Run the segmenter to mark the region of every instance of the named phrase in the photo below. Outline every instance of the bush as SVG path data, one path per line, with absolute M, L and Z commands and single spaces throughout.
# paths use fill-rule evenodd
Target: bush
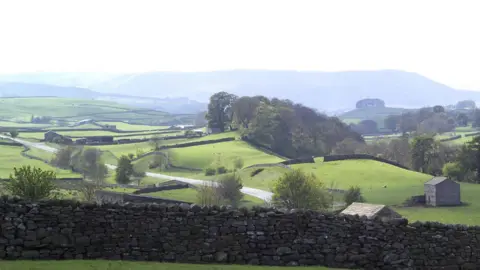
M 10 175 L 10 181 L 5 184 L 5 188 L 11 195 L 20 197 L 26 200 L 33 201 L 37 201 L 49 198 L 53 196 L 56 190 L 56 186 L 53 181 L 56 179 L 56 175 L 53 171 L 43 170 L 42 169 L 28 166 L 24 166 L 18 169 L 15 167 L 13 175 Z
M 325 209 L 329 206 L 329 197 L 322 182 L 318 181 L 314 174 L 307 174 L 298 169 L 287 171 L 274 185 L 272 202 L 273 201 L 274 205 L 281 207 L 285 207 L 289 209 L 310 209 L 314 210 Z
M 353 187 L 353 186 L 349 188 L 344 195 L 344 200 L 347 205 L 349 205 L 353 203 L 354 202 L 365 202 L 365 200 L 361 192 L 361 191 L 360 187 L 357 186 Z
M 238 175 L 234 173 L 235 174 L 226 175 L 222 177 L 218 183 L 216 188 L 219 195 L 233 207 L 238 207 L 240 201 L 244 196 L 242 192 L 240 191 L 243 187 L 241 179 Z
M 14 138 L 18 137 L 19 133 L 17 130 L 11 130 L 9 133 L 12 138 Z
M 253 177 L 262 172 L 263 170 L 264 172 L 264 168 L 258 168 L 254 170 L 250 173 L 251 178 L 252 177 Z
M 205 171 L 205 175 L 207 176 L 211 176 L 216 174 L 216 170 L 213 168 L 207 168 Z
M 227 167 L 221 166 L 217 168 L 217 174 L 224 174 L 228 172 L 229 171 L 225 168 Z
M 464 181 L 465 171 L 459 163 L 455 162 L 450 162 L 443 165 L 442 172 L 444 176 L 450 178 L 451 180 L 458 181 Z
M 222 200 L 221 196 L 219 194 L 214 182 L 207 181 L 198 187 L 197 192 L 197 198 L 196 203 L 203 206 L 207 206 L 220 205 Z
M 242 158 L 238 157 L 234 160 L 234 168 L 237 169 L 242 169 L 244 165 L 244 162 Z

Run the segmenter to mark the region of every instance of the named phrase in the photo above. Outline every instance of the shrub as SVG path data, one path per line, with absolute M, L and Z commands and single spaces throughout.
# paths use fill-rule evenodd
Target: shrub
M 241 179 L 238 175 L 234 173 L 235 174 L 226 175 L 221 178 L 217 185 L 218 194 L 233 207 L 238 207 L 240 201 L 244 196 L 242 192 L 240 191 L 243 187 Z
M 217 174 L 224 174 L 228 172 L 229 171 L 225 168 L 227 167 L 221 166 L 217 168 Z
M 134 159 L 135 155 L 133 153 L 129 153 L 128 156 L 129 159 L 132 160 Z
M 449 178 L 455 181 L 464 181 L 465 171 L 459 163 L 455 162 L 450 162 L 443 165 L 442 172 L 444 176 Z
M 216 170 L 213 168 L 207 168 L 205 171 L 205 175 L 207 176 L 211 176 L 216 174 Z
M 356 186 L 353 186 L 349 188 L 344 195 L 344 200 L 347 205 L 349 205 L 353 203 L 354 202 L 365 202 L 365 200 L 361 192 L 361 191 L 360 187 Z
M 263 170 L 264 172 L 264 168 L 258 168 L 254 170 L 250 173 L 251 178 L 252 177 L 253 177 L 262 172 Z
M 9 133 L 12 138 L 14 138 L 18 137 L 19 133 L 17 130 L 11 130 Z
M 234 167 L 235 169 L 239 169 L 243 168 L 244 164 L 244 162 L 242 158 L 238 157 L 234 160 Z
M 198 187 L 197 192 L 197 198 L 196 203 L 203 206 L 207 206 L 220 205 L 222 200 L 221 196 L 219 195 L 217 187 L 215 186 L 215 182 L 206 181 L 201 185 Z
M 14 172 L 13 175 L 10 175 L 10 181 L 5 184 L 5 189 L 12 195 L 31 201 L 36 201 L 48 198 L 54 195 L 56 188 L 56 186 L 53 181 L 56 179 L 56 175 L 53 171 L 43 170 L 42 169 L 28 166 L 22 166 L 20 169 L 14 168 Z
M 95 201 L 95 193 L 97 190 L 101 190 L 102 188 L 101 186 L 94 182 L 88 182 L 84 180 L 83 180 L 81 184 L 79 185 L 78 190 L 82 195 L 82 199 L 88 202 L 92 202 Z
M 325 209 L 329 206 L 329 197 L 322 182 L 318 181 L 314 174 L 305 174 L 302 170 L 296 169 L 287 172 L 275 182 L 273 189 L 273 196 L 272 200 L 275 205 L 281 207 L 285 207 L 291 209 L 310 209 L 314 210 Z

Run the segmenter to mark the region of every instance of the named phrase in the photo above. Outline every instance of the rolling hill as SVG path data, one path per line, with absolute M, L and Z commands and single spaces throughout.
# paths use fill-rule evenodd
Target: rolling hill
M 264 95 L 270 97 L 286 98 L 325 111 L 353 108 L 358 100 L 365 98 L 379 98 L 384 100 L 389 107 L 415 108 L 440 104 L 451 104 L 464 99 L 480 100 L 480 92 L 457 90 L 429 79 L 419 74 L 395 70 L 327 72 L 248 70 L 233 70 L 229 71 L 195 72 L 158 72 L 127 74 L 106 74 L 82 73 L 45 73 L 17 75 L 0 76 L 0 81 L 13 81 L 48 84 L 66 86 L 81 86 L 97 92 L 112 95 L 129 95 L 133 93 L 138 96 L 162 98 L 169 97 L 186 97 L 190 100 L 207 102 L 211 94 L 220 91 L 225 91 L 240 95 Z

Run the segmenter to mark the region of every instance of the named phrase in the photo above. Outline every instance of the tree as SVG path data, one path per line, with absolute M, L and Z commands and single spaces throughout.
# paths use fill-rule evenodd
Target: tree
M 400 121 L 400 117 L 396 115 L 390 115 L 385 118 L 384 123 L 385 128 L 386 128 L 394 132 L 396 131 Z
M 90 182 L 83 180 L 78 187 L 78 191 L 82 194 L 84 200 L 88 202 L 92 202 L 95 201 L 95 192 L 102 189 L 102 186 L 97 183 L 93 182 Z
M 122 155 L 118 161 L 115 178 L 116 182 L 120 184 L 126 184 L 130 183 L 130 178 L 133 174 L 134 173 L 133 166 L 130 159 L 126 156 Z
M 457 124 L 460 126 L 468 126 L 468 120 L 469 120 L 467 115 L 464 113 L 459 113 L 456 118 Z
M 273 189 L 273 195 L 272 200 L 274 205 L 291 209 L 310 209 L 314 210 L 325 209 L 329 207 L 329 201 L 327 193 L 322 182 L 318 181 L 314 174 L 307 174 L 298 169 L 294 169 L 287 172 L 275 182 Z
M 17 170 L 16 166 L 14 169 L 14 173 L 10 175 L 10 180 L 5 185 L 5 189 L 11 194 L 30 201 L 37 201 L 51 197 L 56 189 L 56 186 L 54 182 L 56 178 L 55 172 L 47 170 L 43 170 L 39 168 L 27 166 L 23 166 Z
M 456 162 L 450 162 L 443 165 L 442 171 L 443 175 L 455 181 L 464 181 L 465 174 L 465 170 L 460 163 Z
M 361 134 L 373 134 L 378 132 L 378 129 L 377 124 L 375 121 L 371 120 L 364 120 L 362 121 L 356 125 L 353 126 L 353 130 Z
M 471 110 L 476 108 L 476 104 L 475 101 L 471 100 L 462 100 L 464 101 L 459 101 L 456 105 L 456 109 L 464 109 Z
M 356 103 L 356 107 L 357 109 L 374 107 L 379 108 L 383 108 L 385 107 L 385 103 L 383 100 L 379 99 L 362 99 Z
M 237 170 L 242 169 L 244 165 L 244 162 L 242 158 L 238 157 L 236 159 L 235 157 L 234 164 L 234 168 Z
M 429 136 L 418 136 L 413 139 L 411 148 L 412 152 L 412 166 L 414 170 L 426 173 L 431 159 L 434 148 L 434 141 L 433 137 Z
M 157 135 L 156 135 L 152 137 L 151 137 L 149 141 L 150 144 L 154 151 L 159 151 L 162 144 L 163 144 L 164 140 L 163 138 Z
M 433 107 L 433 112 L 436 113 L 443 113 L 445 112 L 445 108 L 444 107 L 440 105 L 437 105 Z
M 14 129 L 15 130 L 11 130 L 9 133 L 12 139 L 13 138 L 14 138 L 18 137 L 19 133 L 18 131 Z
M 347 205 L 349 205 L 353 203 L 354 202 L 365 202 L 365 200 L 361 192 L 361 191 L 360 187 L 356 186 L 351 186 L 346 192 L 344 195 L 344 200 Z
M 211 128 L 219 128 L 221 132 L 224 132 L 227 126 L 231 123 L 232 119 L 232 106 L 235 101 L 237 97 L 235 95 L 224 92 L 219 92 L 211 96 L 208 106 L 207 116 L 206 117 L 208 121 L 208 126 Z
M 81 163 L 81 170 L 83 173 L 84 177 L 98 184 L 103 183 L 106 178 L 108 174 L 108 169 L 104 163 L 101 158 L 102 153 L 99 149 L 93 148 L 88 148 L 82 152 Z
M 240 191 L 243 187 L 241 179 L 238 174 L 232 173 L 234 174 L 224 175 L 218 182 L 217 187 L 218 194 L 233 207 L 238 207 L 239 203 L 244 196 L 242 192 Z
M 255 97 L 248 97 L 244 96 L 246 97 L 241 97 L 235 101 L 232 108 L 233 110 L 233 119 L 240 128 L 247 128 L 252 120 L 255 116 L 255 112 L 256 108 L 260 105 L 260 99 Z
M 353 154 L 365 144 L 361 143 L 353 139 L 349 138 L 346 139 L 338 143 L 337 144 L 333 150 L 334 153 L 337 154 L 344 155 Z
M 71 146 L 65 146 L 57 150 L 54 156 L 51 161 L 52 165 L 59 168 L 66 169 L 70 169 L 76 165 L 72 160 L 73 157 L 75 152 L 78 150 Z

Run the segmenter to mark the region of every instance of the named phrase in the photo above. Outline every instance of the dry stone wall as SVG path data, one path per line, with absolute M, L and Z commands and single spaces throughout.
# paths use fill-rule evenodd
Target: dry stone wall
M 223 207 L 202 207 L 194 205 L 150 205 L 136 204 L 120 206 L 114 205 L 81 204 L 68 201 L 58 201 L 46 202 L 35 205 L 13 200 L 1 200 L 0 205 L 0 258 L 12 260 L 23 259 L 110 259 L 167 261 L 172 262 L 271 265 L 319 265 L 346 268 L 381 269 L 478 269 L 480 264 L 480 227 L 452 226 L 437 224 L 409 224 L 404 220 L 386 223 L 365 220 L 357 217 L 338 216 L 313 212 L 288 211 L 284 212 L 271 209 L 233 210 Z

